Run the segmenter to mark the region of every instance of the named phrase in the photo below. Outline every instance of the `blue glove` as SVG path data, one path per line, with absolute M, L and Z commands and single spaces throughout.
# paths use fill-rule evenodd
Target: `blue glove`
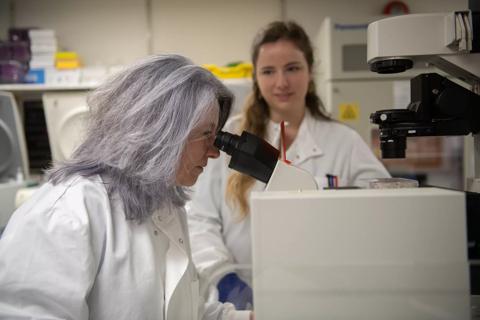
M 253 306 L 253 302 L 252 289 L 234 273 L 229 273 L 222 278 L 217 285 L 217 287 L 219 294 L 219 302 L 229 302 L 233 304 L 237 310 L 251 310 Z

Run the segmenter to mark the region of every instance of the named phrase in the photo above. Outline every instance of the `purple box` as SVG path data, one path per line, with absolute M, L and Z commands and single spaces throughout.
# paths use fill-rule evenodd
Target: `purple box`
M 22 83 L 26 74 L 28 69 L 26 64 L 17 61 L 12 60 L 8 61 L 0 61 L 0 83 Z
M 30 27 L 31 28 L 9 28 L 8 32 L 8 36 L 9 40 L 13 42 L 20 41 L 24 41 L 29 42 L 29 35 L 28 33 L 30 29 L 34 29 Z

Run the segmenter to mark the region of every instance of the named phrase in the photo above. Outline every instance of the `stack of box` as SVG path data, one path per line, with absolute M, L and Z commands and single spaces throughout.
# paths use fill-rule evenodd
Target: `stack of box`
M 9 31 L 9 37 L 8 41 L 0 41 L 0 83 L 18 83 L 23 82 L 26 73 L 28 69 L 28 62 L 30 58 L 30 53 L 29 49 L 28 36 L 26 36 L 26 30 L 22 30 L 18 29 L 15 38 Z
M 45 83 L 45 73 L 54 68 L 55 66 L 55 54 L 57 51 L 57 38 L 54 30 L 50 29 L 30 29 L 28 33 L 30 42 L 30 49 L 31 53 L 30 68 L 27 77 L 27 82 L 40 83 Z

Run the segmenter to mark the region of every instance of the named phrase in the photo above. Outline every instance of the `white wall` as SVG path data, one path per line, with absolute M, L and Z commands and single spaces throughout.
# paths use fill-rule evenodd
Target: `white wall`
M 249 60 L 250 45 L 255 33 L 260 27 L 273 20 L 283 18 L 295 20 L 304 26 L 308 34 L 314 39 L 325 16 L 339 17 L 346 20 L 379 15 L 387 1 L 383 0 L 240 0 L 131 0 L 11 0 L 15 7 L 14 22 L 17 27 L 36 26 L 55 29 L 60 43 L 65 49 L 77 51 L 86 65 L 103 64 L 107 65 L 124 64 L 151 53 L 174 52 L 186 55 L 198 63 L 214 63 L 219 65 L 238 60 Z M 448 11 L 467 8 L 468 0 L 411 0 L 405 1 L 410 7 L 412 13 Z M 9 0 L 0 0 L 0 32 L 5 32 L 4 8 Z
M 301 23 L 307 32 L 312 37 L 316 35 L 324 18 L 328 16 L 344 21 L 353 20 L 357 22 L 362 19 L 374 16 L 380 16 L 384 7 L 389 1 L 381 0 L 359 0 L 355 1 L 337 0 L 286 0 L 286 8 L 287 18 L 295 20 Z M 468 8 L 468 0 L 409 0 L 403 2 L 407 4 L 410 9 L 410 13 L 445 12 L 457 10 L 463 10 Z
M 154 52 L 176 52 L 189 56 L 197 63 L 215 63 L 221 65 L 234 61 L 243 60 L 249 60 L 250 43 L 252 42 L 255 32 L 268 21 L 281 19 L 279 0 L 244 0 L 240 1 L 222 0 L 156 0 L 153 7 L 154 11 L 153 28 L 154 32 L 153 43 Z
M 137 0 L 53 0 L 14 0 L 15 8 L 15 20 L 16 26 L 24 27 L 35 26 L 55 29 L 59 43 L 64 49 L 77 51 L 85 64 L 90 65 L 106 65 L 125 64 L 148 54 L 147 48 L 149 32 L 147 26 L 145 2 Z

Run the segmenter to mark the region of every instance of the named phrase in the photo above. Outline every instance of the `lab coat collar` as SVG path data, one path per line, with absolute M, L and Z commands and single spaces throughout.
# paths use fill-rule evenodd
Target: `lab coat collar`
M 313 117 L 308 109 L 307 109 L 294 142 L 287 151 L 287 160 L 290 160 L 294 165 L 298 165 L 311 158 L 322 156 L 324 153 L 315 139 L 314 129 L 318 120 Z M 279 149 L 280 143 L 280 124 L 269 120 L 267 124 L 266 133 L 267 140 L 275 147 Z
M 167 318 L 169 305 L 175 289 L 183 276 L 187 270 L 189 260 L 187 250 L 188 240 L 183 230 L 179 209 L 169 207 L 158 210 L 153 214 L 152 219 L 155 226 L 169 238 L 170 242 L 169 248 L 167 252 L 166 259 L 165 288 L 165 318 Z

